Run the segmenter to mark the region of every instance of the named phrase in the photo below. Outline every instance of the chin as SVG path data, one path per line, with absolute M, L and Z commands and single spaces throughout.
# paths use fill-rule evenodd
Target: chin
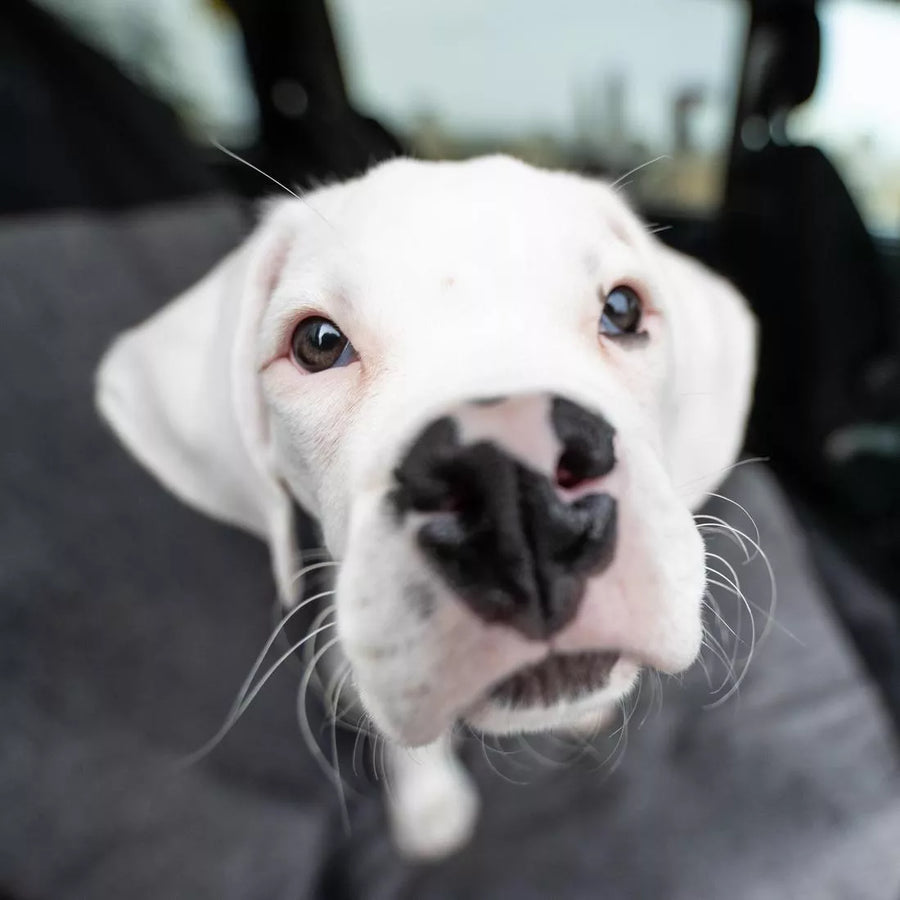
M 499 735 L 542 732 L 552 730 L 587 732 L 597 730 L 610 721 L 619 706 L 638 684 L 641 668 L 637 661 L 613 652 L 593 652 L 550 656 L 542 662 L 522 669 L 492 686 L 461 718 L 473 728 L 481 732 Z

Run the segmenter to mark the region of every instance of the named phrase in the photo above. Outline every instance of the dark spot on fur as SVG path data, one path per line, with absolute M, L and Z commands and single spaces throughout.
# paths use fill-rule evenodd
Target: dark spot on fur
M 434 614 L 437 604 L 436 591 L 424 581 L 414 581 L 408 585 L 404 593 L 405 598 L 411 611 L 420 619 L 428 619 Z

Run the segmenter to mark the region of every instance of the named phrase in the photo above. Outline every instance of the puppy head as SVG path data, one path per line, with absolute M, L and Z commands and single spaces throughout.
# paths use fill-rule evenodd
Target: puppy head
M 693 662 L 700 645 L 705 552 L 689 511 L 716 485 L 740 447 L 753 370 L 753 324 L 738 295 L 720 279 L 655 241 L 610 187 L 572 175 L 540 171 L 510 159 L 491 158 L 462 163 L 389 162 L 357 180 L 274 205 L 252 237 L 197 286 L 116 342 L 99 369 L 99 407 L 128 446 L 172 491 L 209 514 L 247 528 L 270 541 L 279 592 L 287 606 L 296 601 L 290 494 L 321 524 L 326 545 L 340 564 L 336 595 L 338 634 L 363 703 L 382 731 L 403 744 L 426 744 L 461 718 L 483 730 L 510 731 L 574 725 L 603 713 L 630 689 L 642 666 L 677 673 Z

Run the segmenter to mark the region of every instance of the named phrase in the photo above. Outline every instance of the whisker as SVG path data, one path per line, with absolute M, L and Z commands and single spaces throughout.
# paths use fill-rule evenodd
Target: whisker
M 306 575 L 313 571 L 328 567 L 335 567 L 340 565 L 339 561 L 329 559 L 306 566 L 297 572 L 291 579 L 291 584 L 294 584 Z
M 777 606 L 777 585 L 773 569 L 767 554 L 759 542 L 744 533 L 740 532 L 744 539 L 756 550 L 756 554 L 753 558 L 759 557 L 765 566 L 769 581 L 770 595 L 768 611 L 759 610 L 766 616 L 766 623 L 760 635 L 760 641 L 765 639 L 773 626 L 777 627 L 787 635 L 803 646 L 802 642 L 787 629 L 775 620 L 775 613 Z M 749 610 L 749 602 L 745 600 Z
M 571 762 L 567 759 L 557 759 L 542 753 L 528 741 L 526 735 L 520 735 L 520 742 L 529 754 L 541 764 L 553 769 L 557 769 L 566 767 Z M 542 738 L 558 744 L 562 744 L 562 740 L 558 736 L 548 732 L 541 735 Z
M 711 592 L 707 589 L 704 593 L 704 604 L 712 613 L 717 620 L 719 626 L 720 634 L 724 639 L 723 631 L 727 631 L 737 640 L 738 634 L 727 621 L 722 614 L 718 603 Z
M 622 722 L 618 729 L 610 733 L 610 737 L 617 735 L 616 743 L 600 764 L 600 767 L 605 769 L 605 777 L 610 777 L 617 769 L 627 749 L 628 738 L 627 734 L 630 717 L 625 708 L 624 701 L 620 700 L 616 704 L 622 718 Z
M 287 193 L 297 199 L 303 201 L 302 197 L 275 178 L 236 153 L 227 148 L 216 140 L 212 138 L 211 143 L 217 149 L 229 157 L 242 164 L 261 175 L 277 186 L 281 188 Z
M 321 697 L 326 710 L 326 714 L 320 730 L 330 729 L 336 729 L 338 724 L 342 725 L 346 724 L 350 727 L 349 723 L 344 723 L 341 719 L 342 713 L 336 708 L 340 700 L 340 695 L 349 679 L 352 673 L 352 668 L 347 660 L 337 667 L 333 677 L 323 689 Z M 350 710 L 356 701 L 352 701 L 344 712 Z
M 638 729 L 641 729 L 652 711 L 656 697 L 656 690 L 659 682 L 651 681 L 650 686 L 651 695 L 650 700 L 638 725 Z M 639 674 L 638 691 L 638 697 L 642 689 L 645 678 L 645 672 L 643 671 Z
M 480 738 L 480 745 L 485 762 L 494 774 L 511 784 L 522 786 L 528 782 L 516 780 L 499 769 L 491 760 L 488 751 L 488 745 L 486 741 L 486 737 L 484 733 L 476 733 L 470 727 L 470 733 L 475 737 Z M 501 758 L 505 760 L 508 755 L 503 749 L 498 746 L 493 746 L 490 749 L 499 754 Z
M 352 674 L 352 667 L 349 662 L 345 662 L 344 667 L 344 673 L 337 682 L 338 675 L 336 675 L 326 692 L 326 699 L 332 712 L 332 719 L 336 721 L 340 719 L 342 714 L 340 710 L 340 697 L 344 688 Z M 353 707 L 352 702 L 348 709 Z
M 228 715 L 232 715 L 240 705 L 244 698 L 270 649 L 289 621 L 303 609 L 312 603 L 334 594 L 334 590 L 328 590 L 305 599 L 285 615 L 281 619 L 270 635 L 241 687 Z
M 349 833 L 350 826 L 345 794 L 345 785 L 337 766 L 332 766 L 318 744 L 312 731 L 306 709 L 306 703 L 309 684 L 313 670 L 326 652 L 338 643 L 340 637 L 335 637 L 330 640 L 319 650 L 305 669 L 298 694 L 297 711 L 298 722 L 305 742 L 311 754 L 337 791 L 340 803 L 341 821 L 346 833 Z
M 538 753 L 528 740 L 526 733 L 520 733 L 515 736 L 517 745 L 530 759 L 532 763 L 536 762 L 542 765 L 547 765 L 549 762 L 545 757 Z
M 732 540 L 741 550 L 744 556 L 743 564 L 748 564 L 751 560 L 751 555 L 745 542 L 751 540 L 746 534 L 718 517 L 705 514 L 697 514 L 693 517 L 699 533 L 705 537 L 705 533 L 721 534 Z
M 304 562 L 309 561 L 327 561 L 333 563 L 337 562 L 333 558 L 331 553 L 326 547 L 312 547 L 308 548 L 303 548 L 299 550 L 300 557 Z
M 381 781 L 381 774 L 377 765 L 377 754 L 378 744 L 381 737 L 380 733 L 375 731 L 372 736 L 372 740 L 370 744 L 371 754 L 371 766 L 374 779 L 377 783 Z
M 330 742 L 332 762 L 336 773 L 343 784 L 343 779 L 340 779 L 340 763 L 337 740 L 337 711 L 340 698 L 340 693 L 350 676 L 352 671 L 351 664 L 347 663 L 346 672 L 340 681 L 335 698 L 334 712 L 331 717 L 331 735 Z
M 736 598 L 741 599 L 742 601 L 746 599 L 740 587 L 739 583 L 728 578 L 729 577 L 708 565 L 706 566 L 706 583 L 711 586 L 720 588 Z M 740 618 L 737 624 L 737 629 L 727 629 L 740 640 Z M 716 576 L 716 578 L 709 577 Z
M 382 775 L 382 782 L 384 786 L 385 792 L 389 800 L 393 801 L 394 797 L 393 790 L 389 779 L 389 775 L 386 757 L 387 749 L 387 737 L 381 734 L 380 739 L 380 751 L 379 756 Z
M 336 612 L 335 605 L 332 605 L 319 612 L 310 625 L 310 630 L 316 630 L 328 617 Z M 317 652 L 316 641 L 314 640 L 304 645 L 303 652 L 303 657 L 304 665 L 309 666 L 310 662 Z M 316 689 L 320 696 L 324 698 L 325 692 L 325 688 L 317 671 L 314 673 Z
M 363 712 L 361 719 L 361 725 L 357 730 L 351 758 L 352 764 L 352 769 L 355 776 L 359 777 L 357 761 L 357 753 L 359 749 L 361 741 L 364 737 L 367 741 L 371 736 L 372 732 L 369 727 L 370 719 L 367 713 Z
M 740 675 L 733 680 L 732 686 L 726 694 L 707 708 L 714 708 L 724 702 L 738 690 L 746 675 L 755 652 L 757 642 L 755 621 L 751 608 L 741 590 L 729 584 L 708 579 L 708 582 L 731 592 L 739 599 L 749 613 L 751 634 L 748 651 Z M 736 652 L 732 659 L 732 663 L 729 669 L 733 677 L 734 666 L 736 665 Z M 710 640 L 715 642 L 711 635 Z
M 656 688 L 656 693 L 658 700 L 657 715 L 661 715 L 663 710 L 664 700 L 664 687 L 662 682 L 662 678 L 658 670 L 653 669 L 652 672 L 653 677 Z
M 581 733 L 567 736 L 548 734 L 547 737 L 551 738 L 556 743 L 564 748 L 569 754 L 563 762 L 564 765 L 572 766 L 579 763 L 583 758 L 588 757 L 597 762 L 600 758 L 599 750 L 592 743 L 599 731 L 599 724 L 595 724 L 588 733 Z
M 719 639 L 715 639 L 716 645 L 720 650 L 722 655 L 726 655 L 725 642 L 730 639 L 732 651 L 727 658 L 727 663 L 723 663 L 725 670 L 725 674 L 722 683 L 714 690 L 709 672 L 704 666 L 707 682 L 711 693 L 715 693 L 723 689 L 729 678 L 733 679 L 738 665 L 739 648 L 742 642 L 740 638 L 741 609 L 738 607 L 738 614 L 737 629 L 732 628 L 719 611 L 718 604 L 708 586 L 705 595 L 707 608 L 711 609 L 719 624 Z M 708 636 L 711 642 L 714 638 L 709 629 L 704 622 L 704 636 Z
M 511 747 L 508 742 L 504 745 L 499 737 L 495 736 L 486 735 L 482 733 L 481 737 L 485 740 L 489 749 L 498 754 L 505 764 L 511 765 L 521 772 L 526 773 L 530 771 L 529 764 L 522 761 L 519 757 L 523 751 L 521 746 Z M 469 730 L 472 735 L 476 736 L 470 725 Z M 526 784 L 529 782 L 515 782 L 521 784 Z
M 585 753 L 595 762 L 602 763 L 601 754 L 595 743 L 603 727 L 602 722 L 598 722 L 594 729 L 592 729 L 591 733 L 585 737 L 584 744 Z
M 723 617 L 711 592 L 707 590 L 708 606 L 722 626 L 726 626 L 734 639 L 732 654 L 728 663 L 722 658 L 725 654 L 724 647 L 706 630 L 706 645 L 720 660 L 729 672 L 733 684 L 724 694 L 706 708 L 710 709 L 721 705 L 738 691 L 748 671 L 757 646 L 765 640 L 773 626 L 778 627 L 791 637 L 798 640 L 774 618 L 777 605 L 777 586 L 770 560 L 761 545 L 761 535 L 755 519 L 746 507 L 734 499 L 715 492 L 709 492 L 709 496 L 726 503 L 739 510 L 750 523 L 753 532 L 752 536 L 716 515 L 701 513 L 694 516 L 696 526 L 701 533 L 723 534 L 735 542 L 743 552 L 745 565 L 758 558 L 763 561 L 769 580 L 769 606 L 766 610 L 748 599 L 741 587 L 738 575 L 733 565 L 724 557 L 707 549 L 707 585 L 721 589 L 734 596 L 739 602 L 736 608 L 736 628 L 732 628 Z M 750 621 L 749 646 L 739 674 L 735 675 L 738 664 L 738 646 L 742 641 L 742 613 L 745 609 Z M 754 610 L 765 615 L 765 625 L 758 635 Z M 723 566 L 724 572 L 708 564 L 714 560 Z
M 734 681 L 734 671 L 732 667 L 731 662 L 721 645 L 713 636 L 706 634 L 702 639 L 702 646 L 707 648 L 722 665 L 725 671 L 725 674 L 721 682 L 714 688 L 710 688 L 712 694 L 720 693 L 725 687 L 729 680 Z
M 750 523 L 754 530 L 755 536 L 755 543 L 759 546 L 761 539 L 759 529 L 754 518 L 748 510 L 742 504 L 730 497 L 714 492 L 709 492 L 708 496 L 730 504 L 740 510 Z
M 753 457 L 751 458 L 741 459 L 730 465 L 697 477 L 675 486 L 676 490 L 679 491 L 701 481 L 704 481 L 712 477 L 723 476 L 727 473 L 739 467 L 755 463 L 764 463 L 769 461 L 769 457 Z M 713 492 L 706 492 L 707 497 Z
M 662 154 L 633 168 L 622 175 L 610 184 L 610 188 L 615 191 L 617 187 L 622 188 L 628 185 L 626 179 L 649 166 L 664 159 L 672 160 L 672 157 L 667 154 Z
M 265 684 L 282 664 L 302 647 L 309 640 L 314 640 L 316 636 L 325 630 L 336 626 L 336 622 L 328 622 L 311 631 L 285 651 L 269 669 L 242 703 L 238 714 L 242 715 Z M 328 613 L 333 613 L 335 609 L 331 608 Z M 337 642 L 336 637 L 332 643 Z
M 334 225 L 312 204 L 305 197 L 288 187 L 276 178 L 231 150 L 224 146 L 215 139 L 211 139 L 212 145 L 227 156 L 251 169 L 271 182 L 302 203 L 314 213 L 317 217 L 331 228 L 336 230 Z
M 711 566 L 707 566 L 707 572 L 718 576 L 726 580 L 736 591 L 740 590 L 739 585 L 739 578 L 734 568 L 725 558 L 720 555 L 707 550 L 706 553 L 706 558 L 716 560 L 722 563 L 727 569 L 730 576 L 730 580 L 727 575 L 718 571 Z
M 318 631 L 310 632 L 286 650 L 266 672 L 253 689 L 247 693 L 250 686 L 273 642 L 289 617 L 287 615 L 270 638 L 241 689 L 235 702 L 219 729 L 210 739 L 193 752 L 179 760 L 179 767 L 187 768 L 205 757 L 220 743 L 241 717 L 260 691 L 281 665 L 307 641 L 315 637 Z M 318 596 L 310 598 L 292 611 L 291 615 L 299 611 L 302 605 L 320 598 Z M 320 631 L 333 627 L 335 623 L 329 623 L 321 626 Z

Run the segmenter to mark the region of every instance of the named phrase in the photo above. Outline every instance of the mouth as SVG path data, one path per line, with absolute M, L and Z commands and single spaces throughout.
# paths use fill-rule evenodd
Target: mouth
M 620 657 L 620 653 L 613 651 L 566 654 L 553 654 L 536 663 L 520 669 L 491 687 L 488 694 L 489 700 L 507 707 L 549 707 L 562 701 L 574 701 L 603 687 L 608 683 L 611 671 Z

